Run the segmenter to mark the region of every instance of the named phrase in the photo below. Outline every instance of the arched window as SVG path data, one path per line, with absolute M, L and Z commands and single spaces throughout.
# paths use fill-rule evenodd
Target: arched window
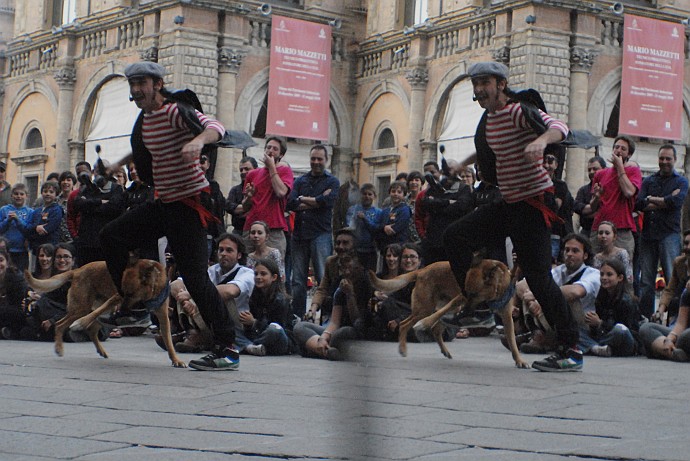
M 24 149 L 33 149 L 40 148 L 44 146 L 42 136 L 40 131 L 36 128 L 31 128 L 27 134 L 24 143 Z
M 391 129 L 385 128 L 380 132 L 377 142 L 377 149 L 381 149 L 394 148 L 395 146 L 395 138 L 393 133 Z

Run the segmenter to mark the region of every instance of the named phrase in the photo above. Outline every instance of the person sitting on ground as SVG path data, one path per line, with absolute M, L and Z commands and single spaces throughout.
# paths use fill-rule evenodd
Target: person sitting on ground
M 674 361 L 685 362 L 690 360 L 690 326 L 689 322 L 690 314 L 690 291 L 686 288 L 681 295 L 677 321 L 672 328 L 651 322 L 645 323 L 640 327 L 639 335 L 649 358 L 669 359 Z
M 615 245 L 617 237 L 617 229 L 613 223 L 609 221 L 603 221 L 598 225 L 597 237 L 601 251 L 595 255 L 592 262 L 592 266 L 599 270 L 604 260 L 611 259 L 618 259 L 624 264 L 626 271 L 627 288 L 631 294 L 632 292 L 633 275 L 632 268 L 632 263 L 628 251 Z
M 244 336 L 244 328 L 239 321 L 239 313 L 249 311 L 249 305 L 248 301 L 254 287 L 254 272 L 245 266 L 245 247 L 241 236 L 236 234 L 224 233 L 218 237 L 217 248 L 218 263 L 208 267 L 208 276 L 216 287 L 233 321 L 235 328 L 235 346 L 240 353 L 252 342 Z M 192 321 L 185 340 L 174 345 L 177 352 L 199 352 L 212 349 L 213 343 L 213 335 L 208 325 L 203 319 L 196 303 L 187 290 L 182 279 L 177 279 L 171 285 L 171 293 L 180 305 L 182 310 Z
M 563 238 L 563 264 L 552 268 L 551 273 L 554 280 L 567 302 L 572 315 L 576 319 L 580 331 L 588 327 L 584 320 L 586 313 L 595 311 L 595 300 L 600 288 L 600 276 L 599 271 L 589 266 L 593 251 L 588 238 L 580 234 L 572 233 Z M 557 347 L 554 328 L 547 320 L 538 301 L 528 286 L 527 282 L 524 278 L 517 283 L 513 300 L 514 304 L 521 307 L 521 315 L 518 323 L 531 333 L 531 337 L 528 342 L 524 342 L 528 337 L 523 335 L 523 344 L 518 344 L 522 353 L 545 353 L 553 350 Z
M 56 290 L 40 295 L 33 294 L 31 302 L 24 306 L 28 314 L 27 323 L 20 331 L 20 339 L 31 340 L 54 341 L 54 327 L 57 322 L 66 315 L 67 297 L 71 282 L 67 282 Z M 54 275 L 69 271 L 76 267 L 75 250 L 71 244 L 65 243 L 59 243 L 56 247 L 54 261 Z M 86 340 L 86 336 L 78 333 L 72 334 L 67 330 L 65 334 L 65 340 Z M 102 341 L 103 334 L 99 333 Z
M 55 246 L 49 243 L 38 246 L 36 253 L 37 264 L 32 275 L 35 279 L 43 280 L 41 279 L 48 279 L 54 275 L 54 266 Z
M 342 360 L 348 342 L 360 338 L 354 325 L 364 311 L 371 292 L 370 287 L 367 291 L 363 286 L 368 285 L 363 269 L 355 257 L 351 254 L 347 254 L 337 260 L 340 279 L 338 287 L 333 297 L 333 306 L 331 316 L 327 326 L 317 325 L 311 322 L 301 321 L 296 324 L 293 330 L 295 340 L 300 349 L 301 353 L 304 357 L 322 358 L 330 360 Z
M 376 230 L 380 227 L 380 223 L 382 219 L 382 211 L 373 204 L 376 198 L 375 186 L 370 183 L 365 183 L 359 188 L 360 196 L 360 203 L 352 206 L 348 212 L 348 216 L 352 216 L 348 226 L 355 229 L 357 254 L 360 262 L 367 270 L 376 270 L 378 255 L 375 242 Z
M 315 291 L 313 295 L 309 311 L 304 316 L 304 320 L 315 322 L 317 317 L 317 312 L 320 311 L 320 323 L 324 324 L 331 313 L 334 294 L 339 285 L 341 278 L 340 272 L 338 268 L 338 260 L 346 255 L 356 257 L 355 248 L 355 233 L 354 229 L 348 227 L 339 229 L 336 233 L 334 244 L 334 249 L 335 255 L 330 256 L 326 259 L 324 277 Z
M 676 319 L 680 302 L 680 297 L 690 278 L 690 230 L 683 231 L 683 241 L 682 254 L 674 259 L 673 268 L 669 282 L 664 288 L 658 303 L 657 311 L 652 315 L 652 321 L 666 325 L 672 325 Z
M 637 349 L 633 331 L 637 333 L 640 319 L 640 315 L 637 303 L 626 291 L 625 265 L 617 259 L 610 259 L 603 262 L 600 269 L 600 278 L 601 286 L 595 302 L 596 310 L 585 312 L 585 322 L 589 328 L 581 330 L 578 346 L 584 353 L 603 357 L 618 356 L 623 357 L 635 355 Z
M 289 321 L 290 303 L 280 276 L 280 269 L 273 259 L 260 259 L 255 262 L 254 273 L 255 287 L 249 300 L 250 311 L 239 312 L 239 319 L 244 328 L 244 335 L 253 342 L 245 347 L 245 352 L 251 355 L 263 356 L 268 355 L 287 355 L 290 351 L 290 343 L 286 329 L 290 327 Z
M 22 301 L 26 295 L 28 286 L 22 274 L 12 265 L 8 252 L 0 249 L 0 337 L 7 339 L 18 339 L 20 330 L 25 326 L 25 315 L 22 306 Z
M 27 191 L 26 186 L 22 183 L 17 183 L 12 188 L 12 203 L 4 206 L 0 209 L 0 233 L 7 238 L 9 243 L 8 252 L 13 263 L 21 272 L 28 267 L 28 254 L 26 246 L 26 239 L 23 231 L 30 218 L 32 211 L 25 203 L 27 198 Z
M 285 266 L 279 250 L 268 246 L 267 241 L 270 230 L 268 224 L 263 221 L 256 221 L 251 224 L 249 231 L 249 238 L 255 251 L 247 254 L 246 267 L 253 270 L 258 260 L 263 259 L 270 259 L 274 261 L 279 268 L 281 281 L 285 282 Z

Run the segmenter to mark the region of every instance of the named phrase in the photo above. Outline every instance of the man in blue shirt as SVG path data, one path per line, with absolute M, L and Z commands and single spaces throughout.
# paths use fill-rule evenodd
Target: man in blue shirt
M 291 283 L 293 299 L 292 303 L 293 313 L 302 318 L 306 311 L 307 281 L 310 259 L 318 284 L 324 276 L 326 258 L 333 253 L 332 236 L 332 214 L 334 203 L 339 191 L 339 180 L 325 170 L 328 159 L 327 147 L 321 144 L 315 144 L 310 151 L 310 171 L 295 180 L 287 205 L 287 209 L 295 212 L 294 229 L 292 236 L 291 254 L 292 258 L 292 274 Z
M 676 172 L 674 166 L 677 156 L 675 147 L 669 143 L 660 147 L 658 154 L 659 171 L 644 179 L 636 203 L 636 210 L 644 212 L 644 223 L 639 243 L 640 253 L 640 312 L 649 318 L 654 312 L 655 285 L 658 266 L 660 262 L 666 283 L 670 280 L 674 259 L 680 254 L 681 248 L 680 226 L 682 205 L 688 190 L 688 180 Z

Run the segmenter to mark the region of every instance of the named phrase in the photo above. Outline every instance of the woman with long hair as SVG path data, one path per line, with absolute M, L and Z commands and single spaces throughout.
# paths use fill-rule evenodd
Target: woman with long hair
M 254 269 L 257 260 L 262 259 L 270 259 L 274 261 L 279 268 L 281 281 L 285 281 L 285 266 L 280 251 L 276 248 L 271 247 L 267 245 L 267 241 L 270 229 L 267 223 L 263 221 L 255 221 L 250 225 L 249 238 L 254 249 L 255 250 L 247 255 L 247 259 L 246 266 L 251 269 Z
M 54 266 L 55 246 L 49 243 L 47 243 L 39 246 L 36 256 L 36 261 L 37 261 L 35 269 L 32 274 L 35 279 L 49 279 L 54 273 Z
M 602 221 L 599 225 L 597 232 L 597 238 L 601 251 L 595 255 L 592 261 L 592 267 L 599 269 L 601 268 L 603 261 L 610 259 L 617 259 L 622 262 L 625 268 L 625 277 L 628 283 L 628 293 L 631 294 L 632 290 L 633 277 L 632 264 L 629 253 L 625 249 L 615 246 L 617 234 L 616 226 L 611 221 Z
M 600 269 L 600 279 L 601 285 L 595 303 L 595 311 L 589 311 L 584 313 L 584 320 L 587 327 L 581 330 L 578 346 L 583 352 L 605 357 L 616 356 L 630 356 L 635 355 L 637 348 L 633 332 L 637 332 L 640 318 L 637 302 L 629 295 L 626 288 L 627 282 L 625 274 L 626 269 L 623 263 L 617 259 L 607 259 L 602 262 Z
M 243 350 L 248 354 L 260 356 L 269 355 L 284 355 L 289 353 L 289 340 L 286 331 L 289 320 L 289 299 L 285 291 L 284 284 L 280 278 L 280 271 L 278 266 L 273 260 L 264 258 L 254 262 L 255 286 L 249 301 L 250 311 L 239 313 L 240 322 L 244 327 L 245 336 L 253 342 Z
M 54 325 L 58 321 L 66 314 L 67 294 L 72 282 L 68 282 L 57 289 L 42 295 L 34 302 L 31 303 L 30 315 L 27 319 L 27 327 L 23 328 L 21 333 L 22 339 L 39 340 L 50 341 L 54 339 Z M 68 243 L 59 243 L 56 247 L 54 259 L 54 274 L 58 274 L 66 272 L 72 269 L 76 266 L 75 253 L 74 247 Z

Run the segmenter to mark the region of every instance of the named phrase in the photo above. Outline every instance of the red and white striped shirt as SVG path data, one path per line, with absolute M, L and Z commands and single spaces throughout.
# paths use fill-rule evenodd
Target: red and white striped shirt
M 524 151 L 525 147 L 538 137 L 523 114 L 520 103 L 511 103 L 497 112 L 488 114 L 486 128 L 486 138 L 489 145 L 496 155 L 496 168 L 498 184 L 504 200 L 508 203 L 514 203 L 538 195 L 553 185 L 541 161 L 534 163 L 527 160 Z M 540 111 L 543 120 L 548 127 L 559 130 L 566 136 L 569 130 L 566 124 Z
M 153 176 L 158 197 L 164 202 L 171 202 L 196 195 L 209 184 L 199 163 L 199 158 L 191 163 L 185 163 L 182 158 L 181 151 L 183 146 L 192 140 L 195 136 L 187 127 L 179 113 L 176 103 L 168 103 L 156 111 L 144 115 L 142 130 L 142 136 L 145 145 L 152 155 L 152 162 Z M 226 129 L 217 121 L 208 117 L 197 111 L 196 115 L 204 128 L 211 128 L 223 135 Z

